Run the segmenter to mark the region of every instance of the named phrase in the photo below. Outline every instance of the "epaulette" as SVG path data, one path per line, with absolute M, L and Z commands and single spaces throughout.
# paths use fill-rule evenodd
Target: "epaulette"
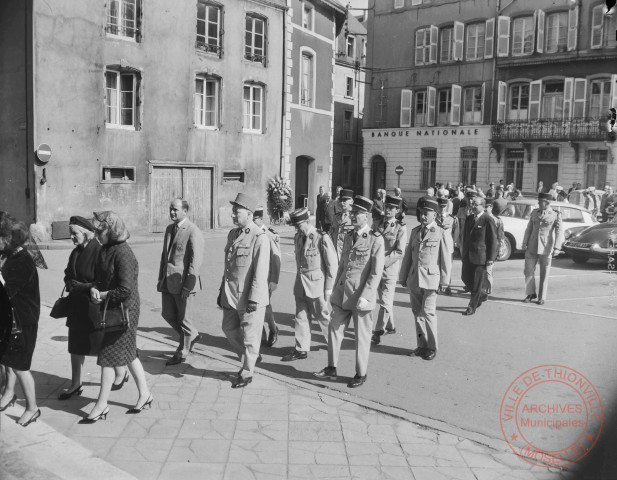
M 276 235 L 277 233 L 275 230 L 270 227 L 267 229 L 272 233 Z
M 379 237 L 381 236 L 381 233 L 377 231 L 371 229 L 370 231 L 374 236 Z
M 397 220 L 397 223 L 399 223 L 399 225 L 404 226 L 407 224 L 401 220 Z

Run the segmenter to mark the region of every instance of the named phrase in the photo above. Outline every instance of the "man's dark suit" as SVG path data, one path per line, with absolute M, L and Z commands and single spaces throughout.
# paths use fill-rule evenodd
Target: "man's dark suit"
M 487 262 L 495 260 L 497 256 L 499 247 L 497 237 L 497 230 L 494 222 L 489 215 L 484 212 L 476 219 L 474 215 L 467 216 L 464 227 L 465 229 L 462 256 L 462 278 L 466 287 L 471 290 L 472 295 L 469 306 L 474 309 L 478 307 L 482 299 L 486 294 L 486 286 L 483 285 L 484 281 Z

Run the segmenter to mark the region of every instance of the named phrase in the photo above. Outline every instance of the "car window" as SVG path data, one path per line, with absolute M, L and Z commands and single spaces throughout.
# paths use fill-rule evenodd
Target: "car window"
M 502 216 L 525 219 L 529 219 L 531 213 L 534 207 L 533 205 L 525 204 L 518 204 L 513 202 L 508 204 L 507 208 L 499 215 Z
M 584 223 L 583 214 L 581 210 L 569 207 L 562 206 L 559 210 L 561 211 L 562 219 L 564 222 L 575 223 Z

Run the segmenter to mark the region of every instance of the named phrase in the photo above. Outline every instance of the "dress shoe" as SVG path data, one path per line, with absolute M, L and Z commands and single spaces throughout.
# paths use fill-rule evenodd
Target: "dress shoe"
M 152 408 L 151 406 L 153 401 L 153 397 L 151 393 L 147 400 L 142 406 L 138 407 L 137 406 L 128 410 L 125 414 L 139 414 L 143 409 L 147 407 Z
M 449 286 L 445 288 L 444 293 L 445 295 L 450 296 L 451 296 L 453 292 L 452 291 L 450 287 L 451 286 Z
M 426 349 L 426 350 L 423 356 L 422 357 L 423 359 L 428 361 L 433 360 L 436 356 L 436 350 L 430 349 Z
M 544 305 L 545 301 L 542 299 L 541 299 L 537 301 L 537 304 L 540 305 Z
M 129 378 L 129 376 L 128 372 L 125 372 L 125 375 L 122 381 L 118 384 L 113 383 L 111 389 L 112 391 L 116 391 L 121 389 L 123 387 L 124 383 L 128 382 Z
M 479 300 L 478 307 L 480 307 L 484 302 L 488 301 L 488 295 L 486 294 L 484 295 L 482 295 Z
M 194 345 L 201 340 L 201 336 L 202 335 L 198 334 L 197 335 L 194 339 L 190 341 L 189 348 L 189 352 L 192 352 L 193 350 Z
M 27 421 L 23 423 L 19 423 L 19 420 L 16 421 L 16 423 L 24 427 L 26 427 L 37 420 L 41 415 L 41 411 L 42 410 L 38 409 L 37 410 Z
M 180 364 L 185 362 L 187 358 L 183 358 L 180 354 L 176 354 L 173 356 L 168 360 L 167 359 L 166 365 L 169 366 Z
M 385 335 L 394 334 L 396 334 L 396 328 L 389 328 L 391 329 L 386 328 L 385 331 Z
M 328 378 L 334 380 L 337 378 L 337 372 L 336 367 L 332 367 L 328 366 L 318 372 L 314 372 L 313 375 L 318 378 Z
M 527 295 L 523 301 L 525 302 L 523 303 L 529 303 L 533 300 L 537 298 L 537 295 L 534 293 L 535 294 Z
M 410 356 L 414 356 L 423 357 L 425 353 L 426 349 L 427 348 L 422 347 L 418 347 L 418 348 L 412 350 L 406 355 Z
M 278 334 L 279 330 L 276 326 L 274 330 L 271 329 L 268 336 L 267 345 L 269 347 L 271 347 L 277 342 L 278 338 Z
M 0 412 L 4 411 L 8 408 L 14 405 L 17 399 L 17 397 L 15 394 L 8 404 L 0 408 Z
M 232 388 L 236 389 L 241 388 L 243 388 L 251 383 L 253 377 L 247 377 L 243 378 L 239 376 L 232 385 Z
M 367 375 L 361 376 L 356 374 L 353 379 L 349 382 L 347 386 L 350 388 L 355 388 L 360 386 L 364 384 L 367 378 Z
M 372 336 L 371 338 L 371 342 L 376 345 L 379 345 L 381 342 L 381 337 L 384 333 L 383 329 L 378 331 L 374 331 Z
M 73 395 L 77 395 L 78 396 L 82 394 L 83 390 L 83 385 L 80 384 L 76 389 L 61 393 L 58 397 L 58 400 L 62 400 L 61 401 L 70 399 Z M 113 387 L 112 385 L 112 389 L 113 391 Z
M 92 424 L 98 421 L 99 419 L 106 420 L 107 415 L 109 412 L 109 407 L 106 407 L 100 414 L 94 417 L 85 417 L 81 419 L 78 423 L 81 424 Z
M 463 289 L 463 293 L 467 293 L 470 292 L 470 288 L 469 288 L 465 286 Z
M 291 353 L 282 357 L 280 361 L 287 362 L 288 362 L 296 360 L 306 359 L 308 355 L 307 352 L 301 351 L 296 350 L 298 349 L 293 349 L 295 350 Z
M 468 316 L 474 315 L 476 310 L 474 307 L 468 306 L 464 313 L 462 314 Z

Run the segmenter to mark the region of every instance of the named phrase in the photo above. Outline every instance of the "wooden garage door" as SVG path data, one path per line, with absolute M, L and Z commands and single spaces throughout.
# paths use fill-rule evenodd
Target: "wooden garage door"
M 183 198 L 189 202 L 189 219 L 197 225 L 201 230 L 212 229 L 212 168 L 181 166 L 176 167 L 164 166 L 153 166 L 150 178 L 151 200 L 151 232 L 164 232 L 166 227 L 170 223 L 169 212 L 169 203 L 175 198 Z

